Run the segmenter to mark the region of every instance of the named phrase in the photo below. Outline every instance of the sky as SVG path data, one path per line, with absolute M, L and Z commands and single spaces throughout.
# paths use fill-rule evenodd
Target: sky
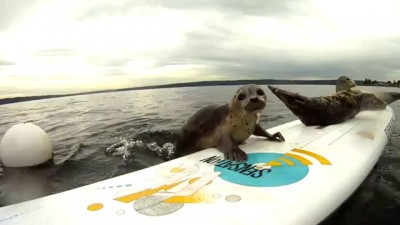
M 319 0 L 270 0 L 266 1 L 234 0 L 80 0 L 38 0 L 34 1 L 12 0 L 0 0 L 0 98 L 32 95 L 59 94 L 170 83 L 209 80 L 256 79 L 335 79 L 344 74 L 354 79 L 400 80 L 400 0 L 337 0 L 333 1 Z

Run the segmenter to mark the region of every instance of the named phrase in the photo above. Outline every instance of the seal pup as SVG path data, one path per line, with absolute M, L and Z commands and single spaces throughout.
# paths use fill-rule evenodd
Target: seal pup
M 357 91 L 358 89 L 351 89 L 354 88 L 356 86 L 356 82 L 348 77 L 346 76 L 341 76 L 337 79 L 336 84 L 336 92 L 345 91 L 353 90 Z
M 257 136 L 265 137 L 269 140 L 280 141 L 285 141 L 283 136 L 278 132 L 272 135 L 260 126 L 259 121 L 260 113 L 266 106 L 266 102 L 267 98 L 265 93 L 262 88 L 257 85 L 249 84 L 239 88 L 229 103 L 218 105 L 209 105 L 200 109 L 189 117 L 185 122 L 180 131 L 176 147 L 175 157 L 178 157 L 199 151 L 208 148 L 214 147 L 223 153 L 226 159 L 237 161 L 247 161 L 247 155 L 239 146 L 253 134 Z
M 371 93 L 357 93 L 350 91 L 340 91 L 331 96 L 311 97 L 311 98 L 294 93 L 289 92 L 272 86 L 268 86 L 271 91 L 289 108 L 289 110 L 299 118 L 301 122 L 307 126 L 319 125 L 324 126 L 341 123 L 352 118 L 360 112 L 366 110 L 382 110 L 386 108 L 386 103 Z
M 356 85 L 355 81 L 346 76 L 342 76 L 340 77 L 339 77 L 336 83 L 336 92 L 345 91 L 352 91 L 358 93 L 370 93 L 375 94 L 375 95 L 386 103 L 389 104 L 400 99 L 400 93 L 396 92 L 388 92 L 370 91 L 362 90 L 358 89 L 355 87 Z

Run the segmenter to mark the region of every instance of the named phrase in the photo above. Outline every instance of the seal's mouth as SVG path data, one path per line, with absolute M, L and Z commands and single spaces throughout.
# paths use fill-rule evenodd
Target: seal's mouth
M 263 107 L 257 107 L 250 110 L 252 112 L 260 112 L 265 108 Z
M 261 111 L 265 108 L 266 105 L 265 102 L 254 103 L 250 102 L 245 106 L 246 111 L 250 112 Z

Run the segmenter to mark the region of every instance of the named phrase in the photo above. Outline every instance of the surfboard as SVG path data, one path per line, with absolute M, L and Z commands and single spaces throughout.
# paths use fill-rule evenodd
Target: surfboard
M 237 162 L 225 160 L 220 152 L 212 148 L 141 170 L 64 192 L 25 202 L 0 208 L 0 224 L 74 225 L 145 224 L 283 224 L 316 224 L 321 222 L 343 203 L 357 188 L 367 176 L 380 156 L 391 135 L 395 118 L 392 110 L 389 106 L 383 111 L 363 111 L 354 118 L 340 124 L 325 127 L 305 126 L 297 120 L 268 129 L 271 133 L 279 131 L 285 136 L 286 142 L 267 141 L 263 138 L 253 136 L 240 147 L 247 152 L 249 157 L 246 162 Z

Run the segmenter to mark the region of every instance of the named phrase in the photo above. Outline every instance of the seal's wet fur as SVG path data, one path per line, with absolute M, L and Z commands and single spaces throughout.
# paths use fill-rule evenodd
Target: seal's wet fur
M 351 91 L 340 91 L 331 96 L 311 97 L 307 97 L 296 93 L 292 93 L 272 86 L 268 86 L 271 91 L 300 119 L 302 123 L 308 126 L 319 125 L 324 126 L 341 123 L 352 118 L 361 111 L 368 110 L 382 110 L 386 108 L 386 103 L 371 93 L 358 93 Z
M 185 122 L 180 131 L 180 138 L 178 139 L 175 157 L 179 157 L 205 149 L 214 147 L 223 152 L 226 159 L 238 161 L 245 161 L 247 158 L 247 154 L 239 148 L 239 144 L 241 144 L 253 134 L 258 136 L 262 136 L 272 140 L 285 141 L 280 132 L 271 135 L 264 129 L 258 123 L 260 113 L 265 107 L 267 98 L 262 88 L 256 85 L 246 85 L 239 88 L 229 103 L 218 105 L 209 105 L 200 109 L 189 117 Z

